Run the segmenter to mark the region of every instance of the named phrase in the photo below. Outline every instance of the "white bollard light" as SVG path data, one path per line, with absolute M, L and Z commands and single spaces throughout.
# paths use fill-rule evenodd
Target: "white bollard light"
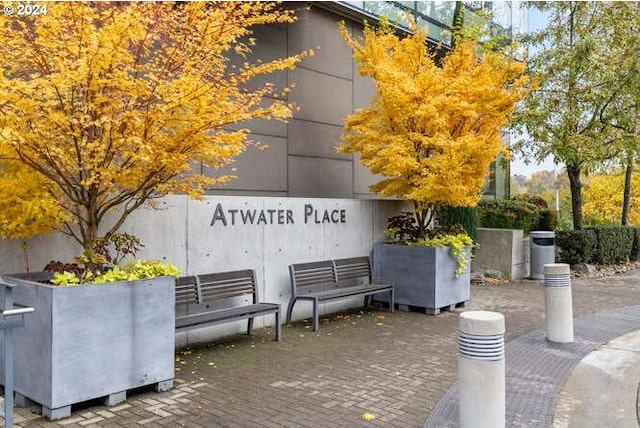
M 574 342 L 572 299 L 570 268 L 568 264 L 558 263 L 560 264 L 544 264 L 545 303 L 547 338 L 550 342 L 564 343 Z
M 500 313 L 485 311 L 467 311 L 460 314 L 459 327 L 459 351 L 458 362 L 459 406 L 460 428 L 505 428 L 505 360 L 504 341 L 505 325 L 504 316 Z

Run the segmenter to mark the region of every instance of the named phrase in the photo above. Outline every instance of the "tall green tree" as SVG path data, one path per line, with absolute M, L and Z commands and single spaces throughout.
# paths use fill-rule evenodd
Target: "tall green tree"
M 632 184 L 634 168 L 640 153 L 640 37 L 640 2 L 615 2 L 606 11 L 603 17 L 608 29 L 602 36 L 614 41 L 609 48 L 603 52 L 600 62 L 609 66 L 603 68 L 603 85 L 610 85 L 613 89 L 611 97 L 600 111 L 600 119 L 602 123 L 608 125 L 617 135 L 622 146 L 619 162 L 625 170 L 620 220 L 623 225 L 628 224 L 630 217 Z
M 529 70 L 540 86 L 521 104 L 518 111 L 515 130 L 524 131 L 514 146 L 523 156 L 540 160 L 552 155 L 558 163 L 565 163 L 570 185 L 574 229 L 581 229 L 583 220 L 581 176 L 611 158 L 617 157 L 621 149 L 620 137 L 609 124 L 601 120 L 601 115 L 614 108 L 613 99 L 619 96 L 613 76 L 607 69 L 615 65 L 601 62 L 601 57 L 617 43 L 610 35 L 610 19 L 604 19 L 617 2 L 535 2 L 535 7 L 549 14 L 550 20 L 547 27 L 531 37 L 530 44 L 539 50 L 529 58 Z

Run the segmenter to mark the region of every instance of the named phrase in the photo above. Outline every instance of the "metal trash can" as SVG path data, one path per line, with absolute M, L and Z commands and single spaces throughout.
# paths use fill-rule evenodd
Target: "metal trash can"
M 544 264 L 555 264 L 555 232 L 551 231 L 530 231 L 530 277 L 533 279 L 544 279 Z

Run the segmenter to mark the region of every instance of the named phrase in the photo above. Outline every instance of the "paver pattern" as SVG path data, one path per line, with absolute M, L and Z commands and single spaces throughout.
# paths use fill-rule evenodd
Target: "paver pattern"
M 164 393 L 142 392 L 131 394 L 125 403 L 112 407 L 98 405 L 74 410 L 70 418 L 54 422 L 45 421 L 31 409 L 18 409 L 16 425 L 24 427 L 290 427 L 422 427 L 434 408 L 456 380 L 457 336 L 458 316 L 462 309 L 436 316 L 400 311 L 390 314 L 383 310 L 359 310 L 323 317 L 319 334 L 312 333 L 310 322 L 299 322 L 283 329 L 283 342 L 273 342 L 271 329 L 256 330 L 254 337 L 238 335 L 196 348 L 181 350 L 176 355 L 176 379 L 174 388 Z M 494 285 L 473 285 L 469 309 L 498 311 L 506 316 L 506 342 L 524 334 L 544 327 L 544 287 L 541 281 L 520 281 Z M 573 279 L 573 303 L 575 317 L 622 307 L 640 305 L 640 269 L 613 277 Z M 70 382 L 85 381 L 70 378 Z M 369 422 L 364 415 L 374 417 Z

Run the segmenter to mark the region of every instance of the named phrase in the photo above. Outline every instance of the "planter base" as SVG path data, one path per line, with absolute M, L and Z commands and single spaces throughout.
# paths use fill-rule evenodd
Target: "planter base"
M 35 402 L 32 400 L 19 394 L 16 394 L 15 401 L 16 405 L 22 407 L 32 406 L 36 405 L 41 407 L 41 415 L 51 421 L 66 418 L 71 416 L 72 405 L 68 405 L 53 409 Z M 115 406 L 123 402 L 127 399 L 127 391 L 122 391 L 120 392 L 113 393 L 103 398 L 103 404 L 108 407 Z M 165 392 L 172 388 L 173 384 L 173 379 L 168 380 L 152 384 L 154 390 L 157 392 Z
M 453 311 L 457 308 L 466 308 L 469 302 L 468 300 L 438 308 L 426 308 L 400 304 L 401 305 L 396 305 L 399 310 L 404 311 L 408 311 L 416 309 L 428 315 L 438 315 L 442 311 Z

